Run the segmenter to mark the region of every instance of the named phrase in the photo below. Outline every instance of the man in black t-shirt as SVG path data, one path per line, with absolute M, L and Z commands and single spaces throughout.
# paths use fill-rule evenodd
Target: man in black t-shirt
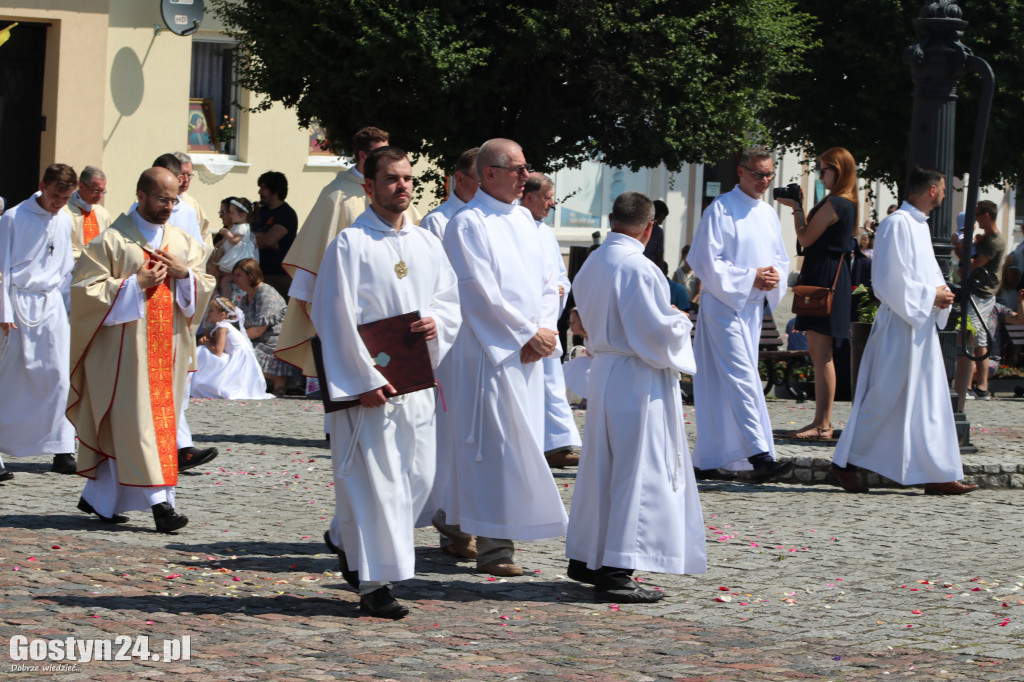
M 971 298 L 974 304 L 969 311 L 969 316 L 975 332 L 968 334 L 968 347 L 972 348 L 975 356 L 985 356 L 989 337 L 981 327 L 981 318 L 987 321 L 995 303 L 995 297 L 999 290 L 1000 274 L 1006 243 L 996 224 L 998 207 L 993 201 L 983 200 L 976 205 L 976 222 L 982 233 L 975 243 L 976 254 L 971 258 Z M 958 411 L 964 410 L 964 400 L 991 400 L 991 394 L 988 390 L 988 358 L 974 361 L 958 355 L 955 389 L 959 396 Z M 957 257 L 964 258 L 962 242 L 956 242 L 954 247 Z M 973 370 L 973 382 L 969 381 Z M 994 337 L 996 330 L 990 329 Z
M 282 261 L 294 241 L 298 228 L 297 214 L 291 206 L 284 201 L 288 192 L 287 180 L 284 174 L 276 171 L 268 171 L 260 176 L 258 180 L 260 207 L 252 227 L 259 250 L 260 267 L 264 275 L 264 280 L 285 297 L 290 285 L 290 278 L 282 267 Z

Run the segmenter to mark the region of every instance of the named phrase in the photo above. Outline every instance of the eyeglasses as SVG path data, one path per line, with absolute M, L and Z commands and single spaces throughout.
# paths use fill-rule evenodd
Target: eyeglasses
M 82 191 L 80 188 L 80 193 L 84 191 L 91 194 L 95 194 L 106 195 L 108 191 L 104 189 L 102 190 L 96 190 L 86 187 Z
M 531 164 L 525 164 L 520 166 L 510 167 L 503 166 L 497 165 L 492 165 L 488 167 L 495 168 L 499 168 L 513 172 L 515 174 L 530 173 L 534 170 Z
M 760 181 L 773 179 L 776 175 L 774 172 L 765 172 L 755 171 L 751 168 L 744 166 L 740 167 L 744 169 L 756 180 Z
M 177 205 L 180 201 L 180 199 L 176 197 L 171 198 L 161 197 L 148 193 L 145 194 L 155 201 L 160 205 L 165 207 L 169 206 L 173 206 Z

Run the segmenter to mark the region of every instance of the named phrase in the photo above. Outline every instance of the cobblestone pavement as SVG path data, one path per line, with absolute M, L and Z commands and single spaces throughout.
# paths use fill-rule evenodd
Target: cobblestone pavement
M 493 579 L 437 551 L 433 531 L 417 531 L 419 574 L 394 590 L 413 612 L 399 623 L 363 617 L 320 539 L 332 513 L 330 459 L 321 433 L 322 411 L 313 402 L 287 399 L 258 402 L 194 401 L 188 414 L 199 444 L 220 446 L 222 455 L 207 468 L 182 474 L 177 505 L 193 522 L 175 536 L 156 534 L 150 516 L 136 511 L 124 526 L 106 526 L 74 510 L 82 481 L 48 472 L 48 463 L 36 458 L 8 463 L 17 476 L 0 487 L 0 667 L 10 678 L 248 680 L 275 679 L 426 680 L 680 680 L 1023 679 L 1024 566 L 1019 537 L 1024 521 L 1023 492 L 1012 488 L 984 489 L 964 497 L 927 497 L 918 489 L 883 489 L 855 496 L 828 485 L 700 483 L 708 539 L 709 573 L 698 576 L 641 575 L 647 584 L 664 590 L 669 597 L 657 604 L 614 607 L 592 602 L 590 590 L 564 578 L 563 542 L 521 545 L 518 557 L 528 573 L 522 578 Z M 43 662 L 10 660 L 11 637 L 110 639 L 145 634 L 156 653 L 162 640 L 190 636 L 190 661 L 65 661 L 67 672 L 42 672 Z M 968 406 L 981 452 L 970 461 L 997 466 L 1020 463 L 1024 401 L 1000 400 Z M 778 429 L 806 424 L 805 405 L 775 400 L 770 407 Z M 828 457 L 828 448 L 783 444 L 783 456 Z M 567 505 L 574 489 L 574 469 L 554 472 Z

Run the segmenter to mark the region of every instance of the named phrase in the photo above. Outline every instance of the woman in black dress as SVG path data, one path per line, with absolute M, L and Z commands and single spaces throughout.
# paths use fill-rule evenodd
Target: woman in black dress
M 798 283 L 805 285 L 835 287 L 830 315 L 826 317 L 796 316 L 796 328 L 807 332 L 809 349 L 814 369 L 816 402 L 814 421 L 793 433 L 794 437 L 802 439 L 830 439 L 832 435 L 831 419 L 836 383 L 835 367 L 833 361 L 833 344 L 836 339 L 848 339 L 850 335 L 851 305 L 851 276 L 848 259 L 854 229 L 858 222 L 856 162 L 845 148 L 831 148 L 819 157 L 819 174 L 829 194 L 810 211 L 805 221 L 802 203 L 787 198 L 778 201 L 793 208 L 798 242 L 803 249 L 804 259 Z

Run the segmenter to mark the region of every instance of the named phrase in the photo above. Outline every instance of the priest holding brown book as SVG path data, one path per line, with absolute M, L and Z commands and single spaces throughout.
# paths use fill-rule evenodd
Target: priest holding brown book
M 418 311 L 421 317 L 410 325 L 409 332 L 425 335 L 431 365 L 435 368 L 451 347 L 461 323 L 457 279 L 437 238 L 415 227 L 404 214 L 410 203 L 413 185 L 411 165 L 404 151 L 391 146 L 374 149 L 366 159 L 364 172 L 371 205 L 330 244 L 320 266 L 313 296 L 311 316 L 322 346 L 324 374 L 320 388 L 333 400 L 358 398 L 359 406 L 329 413 L 337 511 L 324 540 L 337 555 L 346 580 L 360 593 L 360 609 L 369 615 L 397 619 L 409 613 L 391 594 L 391 582 L 412 578 L 415 568 L 413 527 L 429 492 L 435 469 L 435 394 L 431 389 L 400 395 L 377 368 L 391 361 L 386 352 L 372 357 L 359 333 L 359 325 Z

